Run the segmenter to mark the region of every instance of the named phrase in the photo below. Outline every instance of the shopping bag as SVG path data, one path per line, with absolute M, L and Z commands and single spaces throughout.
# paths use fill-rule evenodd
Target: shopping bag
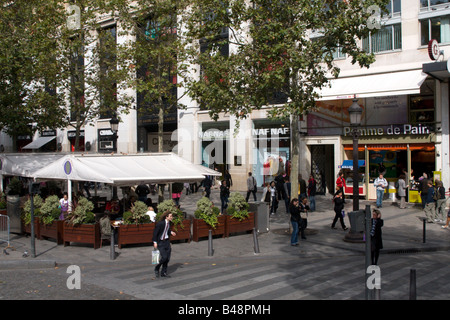
M 159 262 L 160 257 L 160 253 L 159 250 L 156 250 L 152 251 L 152 264 L 158 264 Z

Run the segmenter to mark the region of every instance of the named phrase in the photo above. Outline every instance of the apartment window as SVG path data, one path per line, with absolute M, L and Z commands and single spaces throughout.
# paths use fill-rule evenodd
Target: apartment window
M 101 106 L 100 115 L 100 119 L 111 118 L 112 114 L 111 106 L 114 106 L 117 102 L 117 85 L 114 78 L 109 75 L 116 70 L 116 44 L 117 30 L 115 25 L 99 30 L 99 47 L 100 58 L 99 56 L 100 64 L 100 102 Z
M 386 7 L 387 11 L 388 11 L 389 17 L 396 17 L 400 16 L 401 12 L 401 0 L 393 0 L 389 2 Z
M 402 48 L 401 29 L 401 24 L 393 24 L 384 26 L 379 30 L 375 33 L 370 33 L 369 37 L 363 39 L 363 48 L 365 52 L 372 53 L 376 53 L 390 51 L 399 50 Z
M 448 8 L 449 4 L 450 4 L 450 0 L 420 0 L 421 11 L 435 10 L 441 8 Z
M 431 39 L 436 39 L 440 43 L 450 43 L 450 14 L 445 16 L 441 16 L 427 19 L 420 20 L 421 28 L 421 45 L 427 45 Z

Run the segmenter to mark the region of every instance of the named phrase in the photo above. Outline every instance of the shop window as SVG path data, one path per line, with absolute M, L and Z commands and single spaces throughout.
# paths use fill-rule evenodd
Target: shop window
M 426 80 L 421 87 L 421 95 L 410 95 L 409 112 L 409 122 L 413 124 L 416 123 L 431 123 L 435 121 L 434 89 L 435 83 L 433 79 L 429 80 Z

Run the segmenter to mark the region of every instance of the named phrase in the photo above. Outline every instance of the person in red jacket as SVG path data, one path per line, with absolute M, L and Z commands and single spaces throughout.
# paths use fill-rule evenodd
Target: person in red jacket
M 344 177 L 344 172 L 341 170 L 339 173 L 339 175 L 336 181 L 336 191 L 341 191 L 342 193 L 342 198 L 345 199 L 345 194 L 344 189 L 346 186 L 345 180 Z

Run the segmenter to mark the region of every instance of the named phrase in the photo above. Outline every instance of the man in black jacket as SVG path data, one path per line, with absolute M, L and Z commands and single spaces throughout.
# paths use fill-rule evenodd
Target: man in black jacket
M 160 275 L 159 271 L 162 265 L 161 273 L 161 277 L 168 277 L 167 270 L 168 264 L 170 260 L 171 252 L 170 235 L 174 236 L 177 234 L 171 230 L 171 222 L 173 218 L 172 213 L 166 211 L 161 218 L 161 220 L 156 224 L 153 235 L 153 241 L 154 249 L 160 251 L 160 259 L 154 270 L 157 278 Z

